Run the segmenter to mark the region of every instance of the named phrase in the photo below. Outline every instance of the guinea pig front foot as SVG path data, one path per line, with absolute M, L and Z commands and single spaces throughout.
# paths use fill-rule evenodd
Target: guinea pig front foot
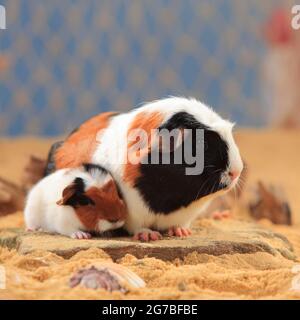
M 185 237 L 186 237 L 192 234 L 192 232 L 189 228 L 185 228 L 176 226 L 172 226 L 174 227 L 169 228 L 167 233 L 168 235 L 168 236 Z
M 92 235 L 90 233 L 82 231 L 79 230 L 79 231 L 74 232 L 71 236 L 71 238 L 76 239 L 81 239 L 79 240 L 86 239 L 91 239 L 92 237 Z
M 36 227 L 30 227 L 32 228 L 27 227 L 26 230 L 26 232 L 34 232 L 38 231 L 39 232 L 43 232 L 43 229 L 39 227 L 34 228 Z
M 160 240 L 162 239 L 162 236 L 160 232 L 151 230 L 152 229 L 142 229 L 136 233 L 135 234 L 133 237 L 134 240 L 139 240 L 144 242 Z

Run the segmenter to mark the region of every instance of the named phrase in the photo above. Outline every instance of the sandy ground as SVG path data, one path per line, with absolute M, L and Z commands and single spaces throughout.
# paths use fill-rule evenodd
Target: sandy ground
M 118 262 L 134 271 L 144 279 L 147 285 L 145 289 L 135 289 L 126 294 L 106 292 L 102 290 L 92 290 L 80 288 L 70 289 L 68 285 L 68 279 L 74 271 L 93 262 L 111 259 L 102 251 L 96 248 L 80 252 L 68 260 L 46 251 L 39 251 L 23 256 L 12 250 L 0 248 L 0 264 L 4 265 L 6 270 L 7 284 L 7 290 L 0 290 L 0 299 L 70 299 L 74 298 L 79 299 L 131 299 L 140 298 L 187 299 L 191 298 L 216 299 L 245 299 L 260 298 L 269 299 L 300 299 L 299 280 L 292 271 L 292 267 L 298 263 L 286 259 L 281 256 L 275 256 L 265 253 L 225 255 L 217 257 L 204 254 L 190 254 L 182 261 L 165 262 L 154 258 L 137 259 L 131 255 L 127 255 Z M 243 129 L 236 134 L 243 158 L 247 161 L 249 172 L 246 188 L 247 198 L 251 193 L 251 188 L 258 179 L 268 183 L 274 183 L 283 187 L 292 208 L 294 225 L 290 227 L 286 226 L 276 226 L 267 221 L 258 222 L 286 235 L 294 247 L 296 255 L 300 258 L 300 201 L 299 197 L 300 159 L 300 131 L 287 131 L 273 130 L 257 131 Z M 0 139 L 0 175 L 18 183 L 20 180 L 24 164 L 30 154 L 45 156 L 52 140 L 46 140 L 30 138 L 20 139 Z M 0 228 L 11 227 L 18 227 L 23 225 L 22 213 L 20 212 L 0 219 Z M 290 288 L 298 281 L 298 291 Z

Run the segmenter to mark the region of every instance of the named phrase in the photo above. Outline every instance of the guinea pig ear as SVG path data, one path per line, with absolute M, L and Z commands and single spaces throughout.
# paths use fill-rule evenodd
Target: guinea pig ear
M 111 180 L 105 184 L 101 189 L 101 191 L 105 192 L 106 193 L 118 193 L 117 187 L 114 181 L 112 180 Z
M 62 199 L 61 199 L 56 203 L 59 205 L 69 205 L 73 207 L 83 206 L 85 205 L 94 204 L 93 200 L 84 194 L 84 182 L 82 178 L 76 178 L 72 183 L 63 190 Z
M 57 202 L 58 205 L 68 205 L 68 203 L 76 193 L 76 185 L 73 181 L 73 183 L 66 187 L 63 191 L 62 195 L 62 199 L 61 199 L 58 201 Z
M 185 138 L 185 133 L 183 128 L 176 128 L 172 134 L 172 136 L 168 135 L 172 132 L 167 129 L 163 129 L 159 132 L 158 139 L 158 143 L 159 151 L 162 152 L 173 152 L 182 145 Z

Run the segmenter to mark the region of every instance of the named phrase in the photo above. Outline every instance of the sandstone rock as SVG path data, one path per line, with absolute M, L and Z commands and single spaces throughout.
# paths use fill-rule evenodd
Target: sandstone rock
M 159 258 L 159 259 L 171 261 L 177 258 L 183 258 L 188 254 L 192 252 L 204 253 L 217 256 L 222 254 L 247 253 L 264 252 L 274 255 L 281 255 L 288 259 L 293 260 L 295 259 L 292 246 L 288 240 L 282 235 L 261 227 L 256 224 L 234 220 L 220 221 L 214 221 L 210 219 L 204 219 L 195 225 L 192 236 L 184 239 L 166 237 L 162 240 L 146 243 L 135 241 L 128 237 L 116 238 L 94 238 L 91 240 L 77 240 L 58 235 L 53 235 L 45 233 L 27 233 L 19 229 L 12 229 L 0 230 L 0 245 L 15 248 L 22 254 L 26 254 L 35 250 L 47 250 L 55 253 L 65 258 L 69 258 L 79 251 L 94 247 L 102 249 L 115 260 L 119 259 L 127 254 L 131 254 L 139 258 L 146 256 Z

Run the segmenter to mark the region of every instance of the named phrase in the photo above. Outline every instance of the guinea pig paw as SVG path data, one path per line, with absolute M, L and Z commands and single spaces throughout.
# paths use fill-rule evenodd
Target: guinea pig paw
M 216 220 L 220 220 L 230 218 L 231 214 L 231 211 L 229 210 L 217 210 L 212 213 L 212 218 Z
M 79 230 L 79 231 L 74 232 L 71 236 L 71 238 L 76 239 L 91 239 L 92 237 L 92 235 L 90 233 L 82 231 Z
M 192 231 L 188 228 L 186 228 L 174 226 L 174 227 L 169 228 L 167 233 L 168 235 L 168 236 L 185 237 L 186 237 L 192 234 Z
M 145 242 L 160 240 L 162 239 L 162 236 L 160 232 L 151 230 L 152 229 L 142 229 L 142 230 L 135 234 L 133 237 L 134 240 L 139 240 Z
M 41 228 L 36 227 L 32 227 L 30 228 L 26 228 L 26 232 L 30 232 L 41 231 Z

